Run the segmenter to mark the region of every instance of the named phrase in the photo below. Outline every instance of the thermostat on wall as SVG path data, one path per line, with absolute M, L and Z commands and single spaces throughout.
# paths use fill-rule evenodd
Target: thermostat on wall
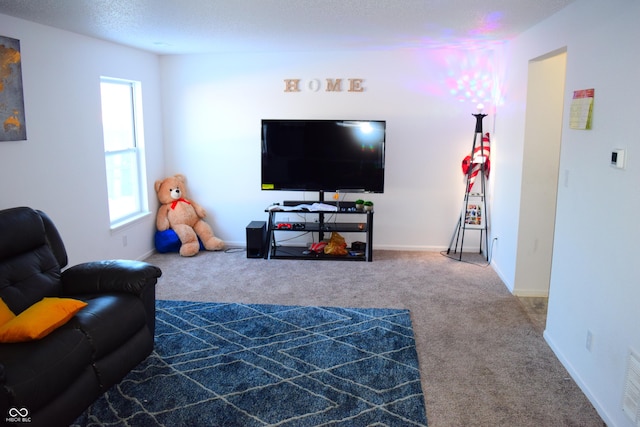
M 611 156 L 611 164 L 612 166 L 617 168 L 624 169 L 625 155 L 625 150 L 623 149 L 616 149 L 612 151 Z

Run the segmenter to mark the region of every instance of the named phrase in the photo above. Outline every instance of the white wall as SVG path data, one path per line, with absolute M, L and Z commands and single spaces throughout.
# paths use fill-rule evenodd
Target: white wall
M 462 205 L 463 183 L 460 161 L 471 149 L 477 102 L 484 102 L 490 115 L 484 121 L 486 131 L 493 128 L 492 86 L 497 76 L 494 50 L 446 48 L 428 51 L 304 53 L 227 55 L 158 56 L 1 15 L 2 35 L 19 39 L 21 43 L 28 141 L 0 143 L 1 176 L 12 183 L 12 191 L 0 202 L 0 208 L 25 205 L 45 210 L 51 215 L 63 234 L 72 263 L 97 258 L 142 258 L 152 250 L 153 218 L 157 205 L 152 181 L 177 172 L 186 173 L 193 197 L 208 209 L 213 230 L 231 245 L 245 245 L 245 226 L 252 220 L 267 219 L 263 209 L 272 202 L 299 198 L 315 199 L 315 194 L 260 192 L 260 145 L 259 124 L 261 118 L 371 118 L 388 120 L 386 193 L 367 196 L 376 203 L 374 247 L 378 248 L 439 250 L 447 248 Z M 102 75 L 140 80 L 143 84 L 149 199 L 152 216 L 116 233 L 109 230 L 100 123 L 98 78 Z M 308 90 L 309 79 L 344 78 L 343 93 Z M 284 82 L 288 78 L 303 78 L 302 93 L 284 93 Z M 364 93 L 347 93 L 347 78 L 364 78 Z M 476 251 L 474 239 L 468 235 L 464 249 Z
M 495 177 L 494 232 L 500 236 L 493 262 L 509 286 L 513 286 L 518 211 L 520 178 L 518 168 L 522 161 L 523 142 L 528 61 L 563 47 L 567 47 L 567 70 L 556 222 L 549 301 L 549 309 L 545 338 L 609 425 L 614 426 L 635 425 L 622 413 L 622 400 L 627 359 L 630 348 L 640 352 L 639 315 L 640 288 L 638 284 L 640 269 L 635 250 L 640 236 L 636 218 L 640 209 L 640 178 L 638 118 L 640 114 L 640 105 L 633 100 L 640 62 L 640 51 L 634 43 L 640 38 L 640 2 L 626 0 L 579 0 L 544 22 L 523 34 L 511 43 L 506 61 L 509 72 L 506 83 L 505 105 L 500 111 L 497 128 L 502 143 Z M 593 130 L 571 130 L 568 125 L 569 111 L 573 90 L 595 88 Z M 609 165 L 611 150 L 626 147 L 629 159 L 625 170 L 616 170 Z M 593 333 L 592 351 L 586 349 L 587 330 Z M 508 172 L 509 180 L 502 178 Z
M 494 77 L 490 61 L 493 51 L 444 49 L 429 51 L 299 53 L 168 56 L 161 58 L 164 104 L 167 174 L 183 173 L 188 177 L 192 197 L 207 208 L 214 231 L 229 244 L 244 245 L 246 225 L 253 220 L 266 220 L 265 208 L 272 203 L 287 200 L 314 200 L 318 194 L 260 191 L 260 120 L 264 118 L 313 118 L 380 119 L 387 121 L 385 193 L 366 196 L 375 202 L 374 248 L 442 250 L 447 247 L 461 208 L 464 189 L 460 165 L 463 158 L 471 149 L 475 127 L 476 99 L 449 92 L 450 81 L 470 74 L 472 80 L 483 76 L 490 80 Z M 326 78 L 341 78 L 345 80 L 342 93 L 325 92 Z M 363 78 L 365 91 L 361 93 L 347 93 L 347 78 Z M 300 93 L 286 93 L 284 79 L 301 78 Z M 318 92 L 308 89 L 308 81 L 319 78 L 323 86 Z M 490 87 L 481 99 L 491 111 Z M 493 117 L 487 117 L 484 125 L 490 130 Z M 346 200 L 355 200 L 359 195 L 352 195 Z M 464 249 L 478 250 L 470 244 Z
M 141 258 L 153 249 L 152 233 L 155 228 L 156 197 L 150 181 L 150 206 L 152 215 L 118 232 L 110 232 L 101 125 L 99 79 L 102 75 L 142 81 L 146 143 L 147 169 L 150 177 L 162 177 L 163 160 L 159 86 L 159 61 L 157 56 L 6 16 L 0 15 L 0 35 L 20 40 L 21 46 L 27 141 L 0 142 L 0 180 L 3 186 L 0 209 L 18 206 L 28 206 L 46 211 L 55 222 L 65 242 L 71 265 L 82 261 L 111 258 Z M 125 234 L 127 238 L 127 246 L 122 245 Z

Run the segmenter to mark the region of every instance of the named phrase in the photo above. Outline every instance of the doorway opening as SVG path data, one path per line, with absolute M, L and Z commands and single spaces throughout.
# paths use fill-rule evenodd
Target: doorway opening
M 524 145 L 521 194 L 514 287 L 513 293 L 520 298 L 537 298 L 522 305 L 530 307 L 537 307 L 539 322 L 539 311 L 543 310 L 546 318 L 546 308 L 551 274 L 560 158 L 566 70 L 566 47 L 529 61 Z

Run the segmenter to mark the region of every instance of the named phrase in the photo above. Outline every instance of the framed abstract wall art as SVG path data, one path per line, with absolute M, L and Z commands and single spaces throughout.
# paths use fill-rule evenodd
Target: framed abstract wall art
M 26 140 L 26 132 L 21 62 L 20 41 L 16 39 L 0 36 L 0 141 L 13 141 Z

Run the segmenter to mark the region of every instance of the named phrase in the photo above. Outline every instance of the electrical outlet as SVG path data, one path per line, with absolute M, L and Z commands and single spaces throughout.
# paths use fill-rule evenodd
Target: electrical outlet
M 122 243 L 123 247 L 126 247 L 128 243 L 128 240 L 126 235 L 123 235 L 122 238 Z
M 591 331 L 589 330 L 587 330 L 586 341 L 585 346 L 588 351 L 591 351 L 592 349 L 593 339 L 593 335 Z

